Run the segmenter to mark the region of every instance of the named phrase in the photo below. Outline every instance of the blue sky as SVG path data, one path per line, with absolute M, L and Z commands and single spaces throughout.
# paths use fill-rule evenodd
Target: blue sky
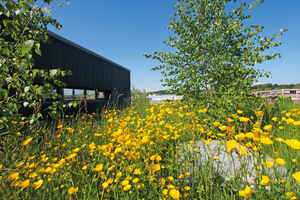
M 69 4 L 59 8 L 52 8 L 52 17 L 58 20 L 64 26 L 60 31 L 52 27 L 48 29 L 63 37 L 96 53 L 131 70 L 131 85 L 147 91 L 153 91 L 165 89 L 159 81 L 162 77 L 159 71 L 150 71 L 151 68 L 160 65 L 160 62 L 145 58 L 144 53 L 151 54 L 155 51 L 173 51 L 170 47 L 162 42 L 174 33 L 164 27 L 170 23 L 169 16 L 176 12 L 173 5 L 178 1 L 174 0 L 80 0 L 71 0 Z M 260 35 L 268 37 L 279 32 L 280 29 L 289 29 L 276 41 L 281 41 L 282 45 L 278 47 L 268 50 L 268 53 L 281 53 L 282 58 L 278 58 L 255 65 L 256 69 L 263 69 L 272 73 L 271 78 L 263 78 L 259 79 L 258 83 L 287 84 L 293 84 L 300 83 L 300 64 L 299 60 L 300 54 L 300 0 L 266 0 L 263 4 L 253 8 L 249 13 L 253 19 L 247 21 L 246 25 L 264 25 L 265 28 Z M 228 3 L 227 12 L 244 2 L 254 2 L 247 0 L 239 0 L 237 4 Z

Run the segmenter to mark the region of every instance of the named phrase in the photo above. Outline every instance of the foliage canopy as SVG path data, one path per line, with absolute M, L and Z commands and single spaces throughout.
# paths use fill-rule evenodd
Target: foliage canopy
M 175 52 L 156 52 L 155 50 L 153 55 L 143 55 L 146 57 L 160 61 L 162 65 L 152 68 L 153 71 L 160 70 L 163 76 L 162 85 L 170 87 L 171 91 L 179 95 L 184 95 L 185 100 L 190 100 L 194 102 L 203 102 L 208 108 L 212 105 L 226 107 L 237 107 L 237 102 L 245 102 L 245 100 L 253 99 L 250 87 L 259 77 L 267 76 L 271 73 L 256 69 L 252 67 L 257 63 L 281 57 L 280 53 L 268 54 L 262 55 L 263 52 L 271 47 L 276 47 L 282 44 L 278 41 L 274 41 L 276 37 L 280 37 L 285 30 L 279 30 L 281 32 L 270 37 L 261 37 L 259 33 L 263 30 L 264 26 L 254 25 L 245 28 L 243 21 L 251 19 L 251 15 L 245 15 L 245 10 L 251 10 L 253 6 L 257 6 L 263 0 L 248 4 L 243 3 L 239 6 L 228 13 L 225 12 L 225 7 L 230 0 L 180 0 L 174 6 L 176 12 L 174 16 L 170 15 L 170 24 L 167 28 L 174 31 L 174 35 L 169 37 L 164 43 L 175 49 Z
M 64 3 L 68 3 L 68 0 L 63 1 L 59 4 L 53 5 L 53 0 L 47 0 L 39 1 L 41 5 L 35 5 L 39 2 L 36 0 L 20 0 L 16 1 L 10 0 L 0 2 L 0 17 L 1 21 L 0 26 L 0 112 L 0 129 L 5 128 L 11 133 L 19 130 L 12 129 L 11 122 L 17 122 L 26 121 L 30 124 L 37 122 L 42 116 L 39 110 L 41 103 L 46 100 L 42 97 L 48 94 L 50 98 L 57 99 L 61 97 L 59 94 L 49 93 L 59 86 L 60 87 L 66 85 L 58 78 L 72 73 L 58 69 L 48 70 L 39 70 L 33 68 L 34 64 L 33 54 L 32 49 L 37 54 L 42 56 L 40 49 L 40 43 L 50 42 L 47 32 L 47 26 L 52 25 L 59 30 L 61 26 L 55 19 L 51 18 L 51 12 L 49 7 L 54 6 L 60 6 Z M 57 108 L 64 109 L 62 108 L 68 106 L 58 101 L 53 103 L 49 108 L 51 116 L 59 120 L 61 114 Z M 27 107 L 33 109 L 34 112 L 27 118 L 19 114 L 20 107 Z M 37 78 L 43 80 L 43 85 L 33 84 Z

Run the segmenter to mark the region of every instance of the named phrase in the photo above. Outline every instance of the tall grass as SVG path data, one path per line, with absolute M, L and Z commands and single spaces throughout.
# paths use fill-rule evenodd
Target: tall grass
M 299 162 L 299 135 L 300 117 L 299 105 L 294 105 L 282 100 L 271 105 L 264 103 L 252 111 L 253 115 L 240 110 L 225 116 L 224 111 L 215 110 L 208 113 L 206 109 L 188 105 L 180 101 L 170 102 L 159 104 L 150 104 L 145 97 L 131 100 L 131 106 L 124 108 L 119 108 L 115 106 L 107 107 L 99 113 L 79 115 L 75 120 L 62 120 L 57 124 L 29 129 L 14 135 L 3 136 L 0 141 L 0 182 L 1 186 L 0 195 L 3 199 L 245 199 L 294 199 L 299 196 L 300 169 Z M 17 127 L 27 122 L 12 122 Z M 226 170 L 224 164 L 229 163 Z

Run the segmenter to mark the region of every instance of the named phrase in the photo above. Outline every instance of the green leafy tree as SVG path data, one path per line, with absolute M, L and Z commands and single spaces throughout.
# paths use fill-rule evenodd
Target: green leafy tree
M 173 6 L 176 10 L 175 16 L 170 16 L 170 24 L 167 28 L 174 31 L 175 35 L 171 36 L 164 43 L 177 50 L 173 52 L 156 52 L 152 55 L 143 55 L 146 57 L 160 61 L 162 65 L 152 68 L 152 70 L 162 70 L 163 79 L 161 79 L 163 86 L 167 86 L 175 93 L 179 95 L 184 95 L 184 99 L 194 102 L 201 102 L 208 108 L 214 106 L 226 108 L 230 107 L 236 109 L 242 101 L 244 103 L 256 98 L 251 93 L 251 85 L 260 77 L 267 76 L 271 73 L 254 69 L 253 65 L 282 56 L 278 53 L 267 55 L 261 54 L 271 47 L 276 47 L 280 45 L 280 41 L 274 41 L 276 37 L 281 37 L 283 29 L 277 34 L 270 37 L 262 37 L 258 34 L 263 30 L 264 26 L 254 25 L 245 28 L 243 21 L 251 19 L 250 15 L 245 15 L 244 12 L 264 1 L 263 0 L 248 4 L 243 3 L 239 6 L 228 13 L 225 12 L 225 8 L 231 0 L 181 0 Z
M 38 0 L 20 0 L 16 1 L 10 0 L 0 2 L 0 17 L 1 21 L 0 26 L 0 113 L 0 128 L 6 128 L 10 133 L 18 131 L 22 126 L 21 121 L 28 121 L 29 126 L 35 123 L 39 123 L 39 120 L 42 116 L 39 110 L 41 102 L 45 101 L 44 95 L 54 99 L 58 99 L 62 96 L 51 92 L 57 87 L 66 86 L 59 78 L 66 75 L 72 74 L 67 71 L 63 71 L 59 69 L 47 70 L 49 71 L 34 69 L 34 61 L 32 57 L 32 51 L 41 56 L 42 54 L 39 47 L 41 42 L 45 43 L 50 42 L 49 38 L 46 33 L 48 25 L 52 25 L 59 30 L 61 26 L 56 20 L 51 18 L 51 12 L 49 8 L 52 6 L 60 6 L 64 3 L 68 3 L 68 1 L 63 1 L 59 4 L 53 5 L 53 0 L 47 0 L 39 1 L 41 5 L 35 5 Z M 66 105 L 58 101 L 53 103 L 49 108 L 49 114 L 56 119 L 60 118 L 61 112 L 59 110 L 72 105 Z M 19 109 L 24 106 L 34 110 L 35 112 L 27 118 L 19 114 Z M 43 80 L 43 85 L 37 85 L 33 83 L 38 79 Z

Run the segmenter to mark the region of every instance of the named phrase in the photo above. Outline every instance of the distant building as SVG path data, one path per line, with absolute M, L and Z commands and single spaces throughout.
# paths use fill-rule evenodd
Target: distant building
M 292 100 L 295 101 L 299 101 L 300 99 L 300 89 L 297 89 L 294 88 L 290 89 L 280 89 L 257 91 L 253 92 L 254 94 L 259 95 L 263 97 L 272 97 L 276 96 L 291 97 Z
M 150 95 L 145 98 L 148 98 L 151 103 L 161 103 L 166 100 L 168 100 L 175 101 L 179 99 L 180 100 L 184 97 L 182 96 L 178 96 L 174 94 L 159 95 L 153 94 L 154 95 L 148 94 Z

